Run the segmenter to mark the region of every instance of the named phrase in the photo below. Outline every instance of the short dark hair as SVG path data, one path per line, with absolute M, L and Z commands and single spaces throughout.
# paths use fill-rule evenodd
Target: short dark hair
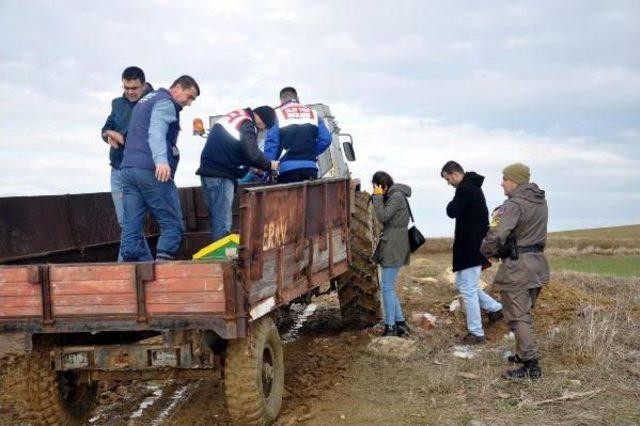
M 196 88 L 197 96 L 200 96 L 200 89 L 197 83 L 194 78 L 188 75 L 182 75 L 174 81 L 170 88 L 180 85 L 185 90 L 192 88 Z
M 298 99 L 298 95 L 296 89 L 290 86 L 282 88 L 279 95 L 282 102 L 283 101 L 288 101 L 293 99 L 297 100 Z
M 395 184 L 392 177 L 387 173 L 383 171 L 378 171 L 373 175 L 372 180 L 373 184 L 382 186 L 384 188 L 388 189 Z
M 145 82 L 145 76 L 144 71 L 140 68 L 136 66 L 129 66 L 123 71 L 121 79 L 126 80 L 140 80 L 140 82 L 144 84 Z
M 451 174 L 455 172 L 460 172 L 458 173 L 464 174 L 464 170 L 460 164 L 454 161 L 448 161 L 443 167 L 441 171 L 441 177 L 443 177 L 444 173 Z

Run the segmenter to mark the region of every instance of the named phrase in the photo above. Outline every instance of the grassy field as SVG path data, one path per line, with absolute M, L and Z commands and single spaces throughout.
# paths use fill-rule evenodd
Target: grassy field
M 633 239 L 640 240 L 640 225 L 630 225 L 626 226 L 622 226 L 590 229 L 574 230 L 550 233 L 549 238 L 576 238 L 599 239 L 614 239 L 618 240 L 623 239 Z
M 597 256 L 575 257 L 552 256 L 550 259 L 552 270 L 564 270 L 588 273 L 593 274 L 599 274 L 605 276 L 614 276 L 629 277 L 640 276 L 640 256 Z

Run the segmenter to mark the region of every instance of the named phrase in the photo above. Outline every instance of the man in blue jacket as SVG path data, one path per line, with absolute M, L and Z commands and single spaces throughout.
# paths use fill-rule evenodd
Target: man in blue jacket
M 276 110 L 277 123 L 267 132 L 264 148 L 265 154 L 269 160 L 280 160 L 280 168 L 279 183 L 285 183 L 316 179 L 318 175 L 317 158 L 330 146 L 332 138 L 331 134 L 317 112 L 312 109 L 300 104 L 296 90 L 292 87 L 285 87 L 280 92 L 280 99 L 281 105 Z
M 266 130 L 275 124 L 275 112 L 270 106 L 261 106 L 253 110 L 249 108 L 236 110 L 225 115 L 212 127 L 202 152 L 200 166 L 196 173 L 201 176 L 203 192 L 210 213 L 212 241 L 216 241 L 230 233 L 232 224 L 232 205 L 235 188 L 239 179 L 246 175 L 250 168 L 266 170 L 277 169 L 279 164 L 275 161 L 269 161 L 258 147 L 257 138 L 258 130 Z
M 102 139 L 110 146 L 109 155 L 111 170 L 110 180 L 112 197 L 118 223 L 122 228 L 123 206 L 123 190 L 121 172 L 121 166 L 132 109 L 143 96 L 153 91 L 153 87 L 145 81 L 145 74 L 141 68 L 134 66 L 129 66 L 123 72 L 121 78 L 124 91 L 122 96 L 111 100 L 111 111 L 101 131 Z
M 453 248 L 453 268 L 456 278 L 456 284 L 463 298 L 466 313 L 468 334 L 462 339 L 462 343 L 469 344 L 476 344 L 485 342 L 480 310 L 483 309 L 489 312 L 490 321 L 495 321 L 502 318 L 502 305 L 478 287 L 482 267 L 489 265 L 488 261 L 480 252 L 480 246 L 489 228 L 488 211 L 484 194 L 481 187 L 485 178 L 472 171 L 465 172 L 461 165 L 454 161 L 449 161 L 442 168 L 441 177 L 456 189 L 454 199 L 447 205 L 446 212 L 449 217 L 455 219 L 455 230 Z
M 179 114 L 183 107 L 188 106 L 200 95 L 199 86 L 191 76 L 183 75 L 172 84 L 169 90 L 162 88 L 149 94 L 140 100 L 133 110 L 122 165 L 124 200 L 123 228 L 121 242 L 121 253 L 124 261 L 149 261 L 154 259 L 145 244 L 142 229 L 146 214 L 149 210 L 160 227 L 160 235 L 157 246 L 156 260 L 171 260 L 175 258 L 182 238 L 183 228 L 182 215 L 177 188 L 173 180 L 179 161 L 179 151 L 177 147 L 177 140 L 180 129 Z

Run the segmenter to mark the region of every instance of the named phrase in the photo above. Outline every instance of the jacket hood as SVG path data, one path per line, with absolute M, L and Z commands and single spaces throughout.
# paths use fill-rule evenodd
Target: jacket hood
M 411 188 L 407 185 L 399 183 L 394 183 L 389 190 L 388 195 L 391 195 L 393 192 L 398 191 L 404 194 L 405 195 L 403 196 L 410 197 L 412 192 Z
M 545 191 L 540 189 L 535 183 L 529 183 L 520 185 L 510 194 L 510 198 L 519 198 L 535 203 L 542 203 L 545 199 Z
M 480 175 L 475 172 L 471 171 L 467 172 L 466 172 L 461 182 L 461 184 L 470 184 L 479 187 L 481 187 L 484 181 L 484 176 Z

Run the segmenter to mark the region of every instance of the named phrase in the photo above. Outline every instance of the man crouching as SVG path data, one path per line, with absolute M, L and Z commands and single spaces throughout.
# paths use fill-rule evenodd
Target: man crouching
M 543 253 L 547 236 L 548 209 L 544 191 L 534 183 L 530 183 L 530 170 L 525 164 L 516 163 L 504 168 L 502 186 L 505 194 L 508 198 L 503 205 L 494 211 L 488 233 L 481 245 L 481 253 L 488 258 L 500 258 L 502 262 L 494 278 L 494 289 L 500 291 L 502 300 L 504 317 L 515 334 L 516 342 L 516 354 L 508 358 L 512 364 L 523 364 L 520 368 L 505 372 L 503 376 L 510 379 L 539 378 L 542 374 L 539 364 L 539 350 L 533 335 L 533 322 L 531 311 L 539 294 L 541 287 L 549 282 L 549 265 Z

